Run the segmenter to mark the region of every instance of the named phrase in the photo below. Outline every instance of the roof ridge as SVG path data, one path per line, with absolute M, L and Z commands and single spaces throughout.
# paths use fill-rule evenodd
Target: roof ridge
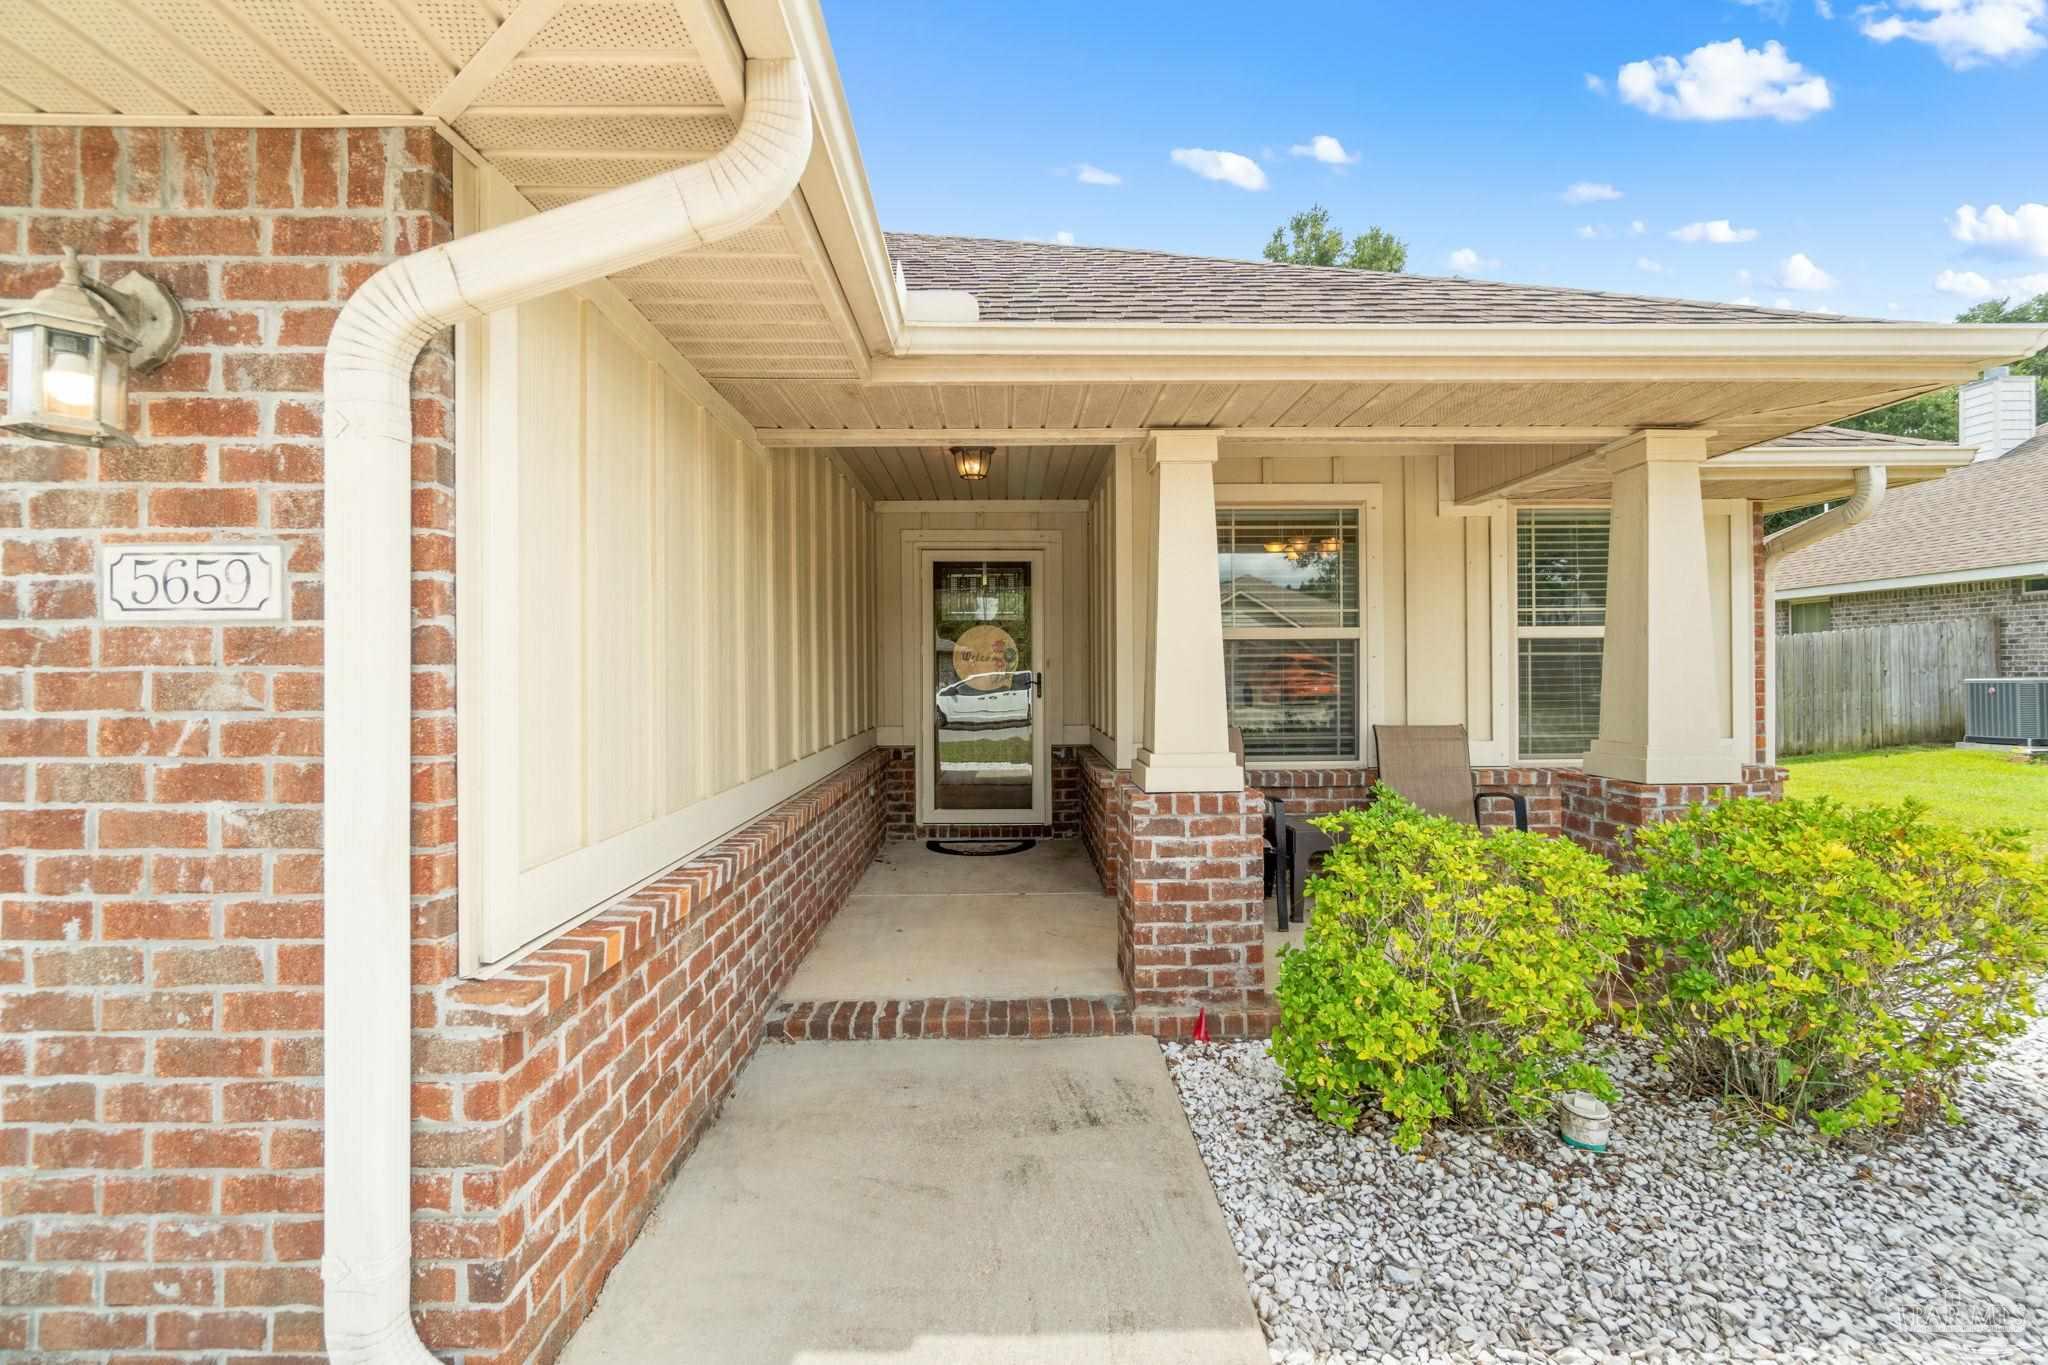
M 1148 257 L 1273 271 L 1330 273 L 1335 277 L 1353 281 L 1362 276 L 1376 276 L 1375 282 L 1402 288 L 1449 284 L 1482 290 L 1531 291 L 1563 297 L 1601 299 L 1647 304 L 1677 304 L 1740 315 L 1758 314 L 1775 319 L 1802 319 L 1866 323 L 1897 323 L 1897 319 L 1883 319 L 1696 299 L 1454 275 L 1434 275 L 1406 272 L 1362 271 L 1351 267 L 1304 265 L 1294 263 L 1169 251 L 1156 248 L 1049 242 L 975 235 L 885 231 L 884 239 L 911 238 L 940 243 L 968 243 L 1020 248 L 1047 253 L 1092 253 Z

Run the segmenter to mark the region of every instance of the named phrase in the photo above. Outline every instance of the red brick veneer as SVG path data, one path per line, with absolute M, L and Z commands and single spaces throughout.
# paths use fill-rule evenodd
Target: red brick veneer
M 1553 770 L 1563 801 L 1564 832 L 1584 846 L 1621 861 L 1628 831 L 1674 818 L 1693 805 L 1718 803 L 1735 796 L 1782 800 L 1786 769 L 1759 765 L 1743 765 L 1743 780 L 1735 784 L 1642 784 L 1565 769 Z
M 1019 999 L 947 997 L 927 999 L 793 1002 L 777 1005 L 768 1017 L 764 1037 L 776 1042 L 1010 1038 L 1031 1039 L 1123 1035 L 1135 1032 L 1133 1010 L 1124 997 L 1038 997 Z
M 550 1359 L 584 1316 L 670 1178 L 708 1125 L 761 1037 L 776 995 L 882 846 L 884 755 L 872 751 L 493 978 L 447 989 L 442 1032 L 419 1037 L 416 1159 L 415 1295 L 423 1336 L 439 1349 L 468 1351 L 472 1360 Z
M 135 268 L 171 286 L 188 313 L 182 348 L 130 390 L 138 446 L 108 449 L 0 443 L 5 629 L 1 631 L 0 801 L 8 804 L 0 875 L 0 1297 L 0 1353 L 195 1360 L 315 1355 L 321 1348 L 323 540 L 321 391 L 325 341 L 342 302 L 387 261 L 451 235 L 452 150 L 427 129 L 187 129 L 0 128 L 0 298 L 21 299 L 57 279 L 60 247 L 74 245 L 102 280 Z M 455 971 L 452 365 L 445 335 L 425 348 L 413 370 L 413 933 L 418 1027 L 437 1027 L 432 988 Z M 93 557 L 104 542 L 281 540 L 288 549 L 290 620 L 283 625 L 140 627 L 99 622 Z M 417 1152 L 421 1201 L 448 1205 L 463 1168 L 505 1137 L 490 1129 L 423 1132 Z M 484 1302 L 446 1270 L 418 1285 L 437 1349 L 468 1349 L 462 1304 Z M 447 1094 L 429 1083 L 420 1104 L 431 1118 Z

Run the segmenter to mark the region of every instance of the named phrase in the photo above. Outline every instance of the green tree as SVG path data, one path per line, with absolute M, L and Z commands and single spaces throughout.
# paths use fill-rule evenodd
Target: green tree
M 1345 233 L 1331 225 L 1329 211 L 1319 204 L 1292 216 L 1284 228 L 1276 228 L 1263 253 L 1266 259 L 1277 263 L 1330 266 L 1398 273 L 1405 268 L 1407 249 L 1404 242 L 1376 225 L 1351 240 L 1347 251 Z
M 1957 389 L 1947 388 L 1845 420 L 1841 425 L 1864 431 L 1939 441 L 1953 442 L 1958 436 Z M 1983 302 L 1957 315 L 1956 321 L 1963 323 L 2048 323 L 2048 293 L 2043 293 L 2017 305 L 2004 298 Z M 2011 366 L 2015 373 L 2037 376 L 2040 410 L 2048 413 L 2048 349 Z

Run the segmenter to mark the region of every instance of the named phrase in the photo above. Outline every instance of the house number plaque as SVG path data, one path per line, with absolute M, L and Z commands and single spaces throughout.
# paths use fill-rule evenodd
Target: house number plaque
M 284 546 L 275 543 L 223 545 L 167 544 L 105 544 L 101 549 L 100 598 L 103 620 L 126 622 L 282 621 L 285 617 Z

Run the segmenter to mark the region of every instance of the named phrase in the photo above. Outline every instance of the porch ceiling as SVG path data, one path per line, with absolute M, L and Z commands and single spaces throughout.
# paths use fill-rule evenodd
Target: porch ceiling
M 532 205 L 543 210 L 713 155 L 732 139 L 743 94 L 743 55 L 720 0 L 0 0 L 0 120 L 148 126 L 419 125 L 441 130 L 467 158 L 502 173 Z M 613 282 L 702 373 L 853 377 L 867 355 L 826 261 L 801 193 L 776 217 L 734 240 L 627 271 Z
M 1023 382 L 1011 380 L 856 384 L 804 380 L 722 379 L 717 385 L 769 445 L 934 444 L 952 436 L 1028 444 L 1111 444 L 1162 427 L 1219 428 L 1229 435 L 1423 442 L 1539 444 L 1565 457 L 1641 427 L 1708 427 L 1714 454 L 1736 450 L 1926 391 L 1932 385 L 1884 373 L 1800 379 L 1735 374 L 1717 378 L 1618 376 L 1607 380 L 1488 378 L 1478 372 L 1448 379 L 1223 379 L 1201 382 Z
M 998 449 L 988 478 L 971 482 L 956 475 L 946 446 L 872 447 L 848 446 L 827 448 L 856 483 L 876 502 L 943 500 L 987 501 L 1008 500 L 1085 500 L 1099 483 L 1113 451 L 1109 445 L 1007 445 Z

